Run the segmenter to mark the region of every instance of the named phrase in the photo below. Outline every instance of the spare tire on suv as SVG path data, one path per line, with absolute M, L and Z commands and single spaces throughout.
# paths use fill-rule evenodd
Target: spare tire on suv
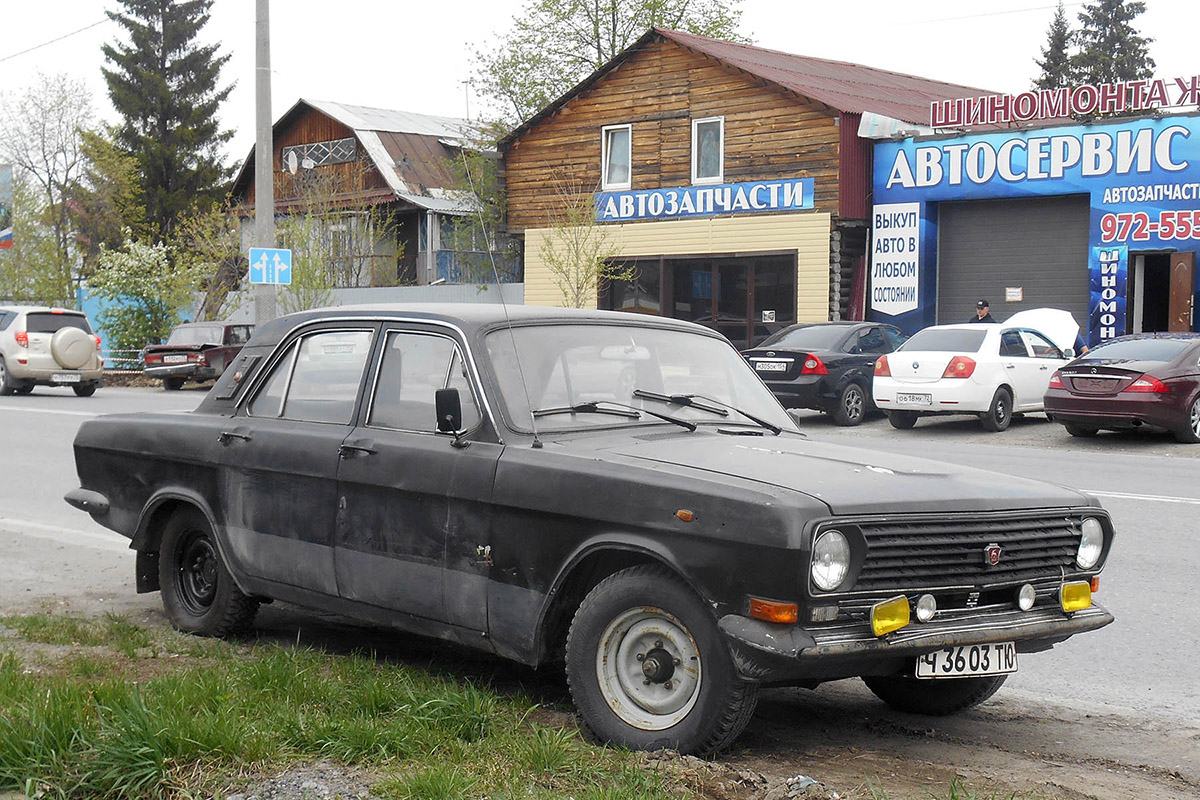
M 96 349 L 96 341 L 93 336 L 78 327 L 63 327 L 53 334 L 50 345 L 51 354 L 59 365 L 68 369 L 79 369 L 88 364 Z

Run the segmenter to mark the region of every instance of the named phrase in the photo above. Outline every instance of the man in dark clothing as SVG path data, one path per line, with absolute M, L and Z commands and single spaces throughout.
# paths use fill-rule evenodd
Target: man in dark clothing
M 996 321 L 990 314 L 990 308 L 987 299 L 978 300 L 976 307 L 976 317 L 970 319 L 969 322 L 974 323 L 996 323 Z

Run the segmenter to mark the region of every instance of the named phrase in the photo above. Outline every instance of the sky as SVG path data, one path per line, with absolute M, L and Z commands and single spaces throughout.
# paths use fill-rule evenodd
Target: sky
M 270 11 L 273 120 L 278 118 L 301 97 L 445 116 L 476 117 L 482 102 L 467 89 L 475 51 L 496 41 L 528 0 L 335 0 L 274 0 Z M 1053 0 L 906 0 L 743 0 L 740 32 L 760 46 L 797 54 L 847 61 L 1005 93 L 1029 89 L 1055 8 Z M 117 8 L 116 0 L 3 0 L 0 13 L 0 99 L 35 83 L 37 73 L 64 73 L 83 81 L 92 94 L 97 119 L 115 121 L 101 72 L 104 61 L 100 46 L 118 37 L 118 26 L 105 18 L 104 10 Z M 255 0 L 214 0 L 210 24 L 200 33 L 204 43 L 216 42 L 229 57 L 222 79 L 236 85 L 221 114 L 224 125 L 236 133 L 225 154 L 232 165 L 240 163 L 254 143 Z M 1195 39 L 1200 22 L 1200 4 L 1193 0 L 1146 0 L 1147 11 L 1135 21 L 1142 34 L 1151 37 L 1157 77 L 1173 78 L 1200 74 Z M 1065 2 L 1064 7 L 1073 27 L 1084 2 Z

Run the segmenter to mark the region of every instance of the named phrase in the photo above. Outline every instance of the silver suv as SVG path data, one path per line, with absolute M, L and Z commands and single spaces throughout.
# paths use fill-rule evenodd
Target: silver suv
M 70 386 L 78 396 L 91 396 L 102 383 L 103 365 L 100 353 L 100 338 L 94 334 L 84 312 L 40 306 L 0 306 L 0 395 L 29 394 L 35 385 Z

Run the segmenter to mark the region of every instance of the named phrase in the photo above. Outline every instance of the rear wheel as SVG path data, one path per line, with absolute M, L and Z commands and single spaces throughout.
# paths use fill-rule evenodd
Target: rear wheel
M 163 379 L 163 384 L 165 389 L 171 391 L 176 391 L 181 389 L 185 382 L 185 378 L 179 377 L 168 377 Z
M 1080 438 L 1090 438 L 1095 437 L 1098 433 L 1098 428 L 1087 427 L 1072 423 L 1064 423 L 1065 430 L 1070 436 Z
M 1011 393 L 1007 388 L 1001 387 L 996 390 L 988 411 L 981 415 L 980 420 L 984 430 L 992 432 L 1000 432 L 1006 430 L 1011 423 L 1013 402 Z
M 6 364 L 3 358 L 0 356 L 0 396 L 7 396 L 13 394 L 16 388 L 12 378 L 7 371 Z
M 31 394 L 34 388 L 34 384 L 29 383 L 14 388 L 14 393 L 18 395 L 27 395 Z
M 873 693 L 890 706 L 905 712 L 935 716 L 945 716 L 982 703 L 996 693 L 1006 680 L 1006 675 L 997 676 L 931 680 L 922 680 L 905 676 L 865 676 L 861 679 Z
M 1189 408 L 1188 417 L 1188 426 L 1172 432 L 1176 438 L 1180 443 L 1200 443 L 1200 395 L 1192 401 Z
M 887 416 L 890 424 L 896 429 L 904 430 L 913 428 L 916 423 L 918 416 L 918 412 L 902 411 L 888 411 Z
M 87 384 L 77 384 L 72 387 L 75 394 L 81 397 L 89 397 L 95 394 L 98 386 L 94 383 L 89 383 Z
M 862 387 L 854 383 L 850 383 L 845 386 L 841 392 L 837 406 L 833 410 L 832 415 L 834 420 L 838 425 L 847 426 L 854 426 L 860 424 L 865 417 L 867 402 L 866 396 Z
M 159 579 L 163 605 L 167 618 L 177 630 L 208 636 L 223 637 L 242 631 L 250 625 L 257 611 L 258 602 L 242 593 L 235 584 L 219 553 L 211 527 L 203 514 L 195 508 L 185 508 L 176 512 L 169 520 L 164 530 L 159 556 Z

